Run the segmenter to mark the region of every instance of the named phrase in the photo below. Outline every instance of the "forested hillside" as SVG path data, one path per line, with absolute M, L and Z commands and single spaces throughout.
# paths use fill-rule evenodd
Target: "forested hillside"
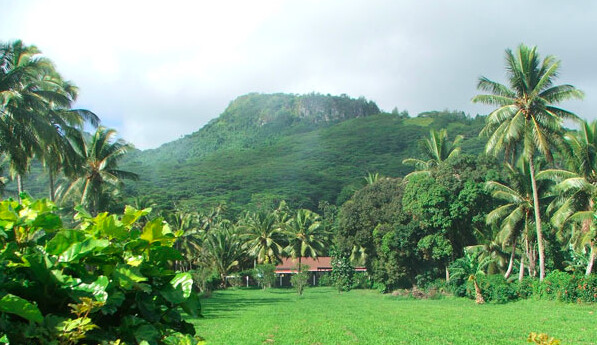
M 320 201 L 338 204 L 348 199 L 356 189 L 361 187 L 368 172 L 389 176 L 403 176 L 414 168 L 402 164 L 402 159 L 419 156 L 418 141 L 429 134 L 430 129 L 447 128 L 451 137 L 460 134 L 464 135 L 463 152 L 475 153 L 481 152 L 483 143 L 478 134 L 483 125 L 483 118 L 472 119 L 459 112 L 429 112 L 410 119 L 405 112 L 382 113 L 375 103 L 364 99 L 314 94 L 301 96 L 284 94 L 250 94 L 237 99 L 218 117 L 196 132 L 154 150 L 138 151 L 129 155 L 122 165 L 125 169 L 138 173 L 141 177 L 138 182 L 128 184 L 127 195 L 149 196 L 162 207 L 172 207 L 173 203 L 194 208 L 205 208 L 224 203 L 234 213 L 247 205 L 251 208 L 273 205 L 284 199 L 292 206 L 315 209 Z

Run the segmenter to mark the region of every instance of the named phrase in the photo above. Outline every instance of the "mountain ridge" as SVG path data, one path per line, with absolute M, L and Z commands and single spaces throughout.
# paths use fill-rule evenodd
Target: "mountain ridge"
M 417 142 L 428 135 L 430 129 L 448 128 L 450 135 L 466 134 L 464 147 L 479 153 L 478 133 L 484 121 L 468 117 L 462 112 L 426 112 L 423 118 L 410 118 L 404 113 L 382 113 L 375 103 L 366 99 L 316 94 L 298 95 L 278 94 L 250 94 L 234 99 L 222 114 L 197 131 L 155 149 L 133 152 L 123 163 L 123 168 L 141 174 L 141 181 L 128 185 L 127 195 L 149 195 L 163 207 L 172 207 L 173 202 L 182 207 L 203 208 L 225 203 L 237 211 L 247 208 L 269 206 L 283 199 L 294 206 L 315 209 L 320 201 L 338 203 L 358 187 L 367 172 L 378 172 L 386 176 L 402 176 L 413 169 L 402 164 L 402 159 L 419 156 Z

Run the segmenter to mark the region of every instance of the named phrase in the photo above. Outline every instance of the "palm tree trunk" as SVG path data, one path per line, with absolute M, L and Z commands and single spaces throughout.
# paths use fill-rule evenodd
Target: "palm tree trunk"
M 17 185 L 17 194 L 18 192 L 17 198 L 20 204 L 21 200 L 21 194 L 23 191 L 23 185 L 21 173 L 16 175 Z
M 516 248 L 516 239 L 515 239 L 512 246 L 512 251 L 509 262 L 508 268 L 504 276 L 505 279 L 508 279 L 511 274 L 513 267 L 514 260 L 515 256 Z
M 446 283 L 449 283 L 450 281 L 450 276 L 449 267 L 447 264 L 445 270 L 446 279 Z
M 536 180 L 535 175 L 533 157 L 529 157 L 529 165 L 533 195 L 534 210 L 535 216 L 538 249 L 539 259 L 540 281 L 543 281 L 545 274 L 545 262 L 542 230 L 541 221 L 539 200 Z
M 520 267 L 519 276 L 518 278 L 519 282 L 523 280 L 524 276 L 524 255 L 521 255 Z
M 484 298 L 482 295 L 481 290 L 477 283 L 476 279 L 474 280 L 473 280 L 476 296 L 476 300 L 475 300 L 477 304 L 484 304 L 485 302 Z
M 51 169 L 48 170 L 49 182 L 49 196 L 51 201 L 54 202 L 55 202 L 55 194 L 54 177 L 53 173 Z
M 591 275 L 592 271 L 592 269 L 595 259 L 595 244 L 592 242 L 590 242 L 591 251 L 590 254 L 585 274 L 588 276 Z

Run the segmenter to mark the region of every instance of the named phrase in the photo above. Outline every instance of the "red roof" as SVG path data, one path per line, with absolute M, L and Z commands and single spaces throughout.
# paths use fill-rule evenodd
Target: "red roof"
M 309 265 L 309 272 L 330 272 L 332 269 L 331 261 L 331 257 L 319 257 L 315 259 L 308 257 L 302 257 L 301 260 L 301 265 Z M 281 263 L 278 265 L 276 267 L 275 273 L 296 273 L 299 260 L 291 258 L 283 258 Z M 365 267 L 355 267 L 355 271 L 366 271 Z

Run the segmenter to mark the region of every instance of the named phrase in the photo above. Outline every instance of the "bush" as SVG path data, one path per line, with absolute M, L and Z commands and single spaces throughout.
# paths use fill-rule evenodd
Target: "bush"
M 528 277 L 524 277 L 522 281 L 517 280 L 512 283 L 516 291 L 518 299 L 527 299 L 532 297 L 537 284 L 538 280 Z
M 199 267 L 195 269 L 188 272 L 191 273 L 195 284 L 193 285 L 196 286 L 199 291 L 205 294 L 216 289 L 221 283 L 221 279 L 218 273 L 212 269 L 207 267 Z
M 321 275 L 318 282 L 318 286 L 323 286 L 328 287 L 333 285 L 332 279 L 331 278 L 331 274 L 327 273 L 322 275 Z
M 292 285 L 296 290 L 299 295 L 303 295 L 302 294 L 306 286 L 308 286 L 308 278 L 309 278 L 308 274 L 309 266 L 307 265 L 302 265 L 300 270 L 297 269 L 297 273 L 293 274 L 290 280 Z
M 573 274 L 559 271 L 553 271 L 547 275 L 542 283 L 538 284 L 536 291 L 537 295 L 544 298 L 568 302 L 581 303 L 579 302 L 592 303 L 597 302 L 597 276 L 593 274 L 589 276 Z
M 501 303 L 508 303 L 506 302 L 517 300 L 518 298 L 517 290 L 515 285 L 506 281 L 506 280 L 502 275 L 499 274 L 495 275 L 477 275 L 477 281 L 486 302 Z M 474 292 L 472 296 L 474 298 Z
M 270 288 L 275 284 L 275 270 L 276 266 L 272 264 L 261 264 L 256 267 L 253 273 L 253 277 L 257 282 L 263 289 Z
M 372 288 L 372 283 L 367 272 L 355 272 L 353 276 L 353 289 L 368 289 Z
M 331 261 L 332 269 L 331 276 L 333 284 L 339 292 L 345 291 L 349 291 L 352 287 L 354 282 L 353 279 L 354 272 L 354 268 L 351 263 L 349 257 L 345 255 L 339 255 L 334 257 L 333 256 Z
M 549 273 L 541 283 L 537 284 L 535 291 L 535 293 L 538 297 L 542 299 L 559 300 L 561 301 L 568 300 L 569 287 L 573 289 L 570 283 L 573 276 L 569 273 L 563 272 L 557 270 Z
M 199 340 L 193 337 L 195 330 L 193 325 L 183 320 L 180 308 L 193 316 L 200 316 L 200 305 L 197 296 L 192 292 L 193 280 L 190 273 L 175 273 L 170 266 L 173 261 L 182 259 L 181 255 L 173 246 L 176 237 L 162 218 L 156 218 L 139 229 L 135 222 L 149 211 L 126 207 L 122 217 L 105 213 L 92 217 L 81 209 L 75 217 L 81 224 L 75 229 L 64 228 L 53 204 L 44 199 L 35 201 L 25 195 L 21 204 L 11 200 L 0 202 L 0 328 L 6 334 L 0 334 L 0 339 L 5 339 L 14 344 L 93 344 L 119 342 L 133 344 L 145 340 L 150 344 L 197 344 Z

